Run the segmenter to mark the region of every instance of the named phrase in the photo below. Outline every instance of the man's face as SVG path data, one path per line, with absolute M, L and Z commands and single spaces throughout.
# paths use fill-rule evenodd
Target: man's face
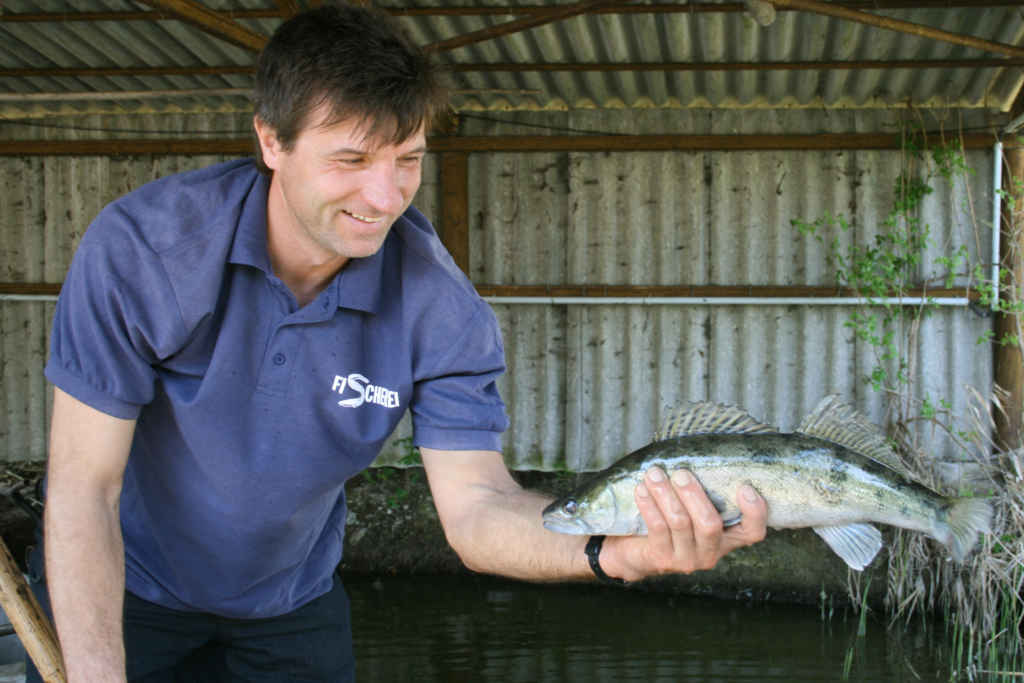
M 341 266 L 349 259 L 370 256 L 380 249 L 392 224 L 409 206 L 420 184 L 422 160 L 426 150 L 425 133 L 423 129 L 397 145 L 366 138 L 358 121 L 348 120 L 325 126 L 326 112 L 322 106 L 311 114 L 310 122 L 298 136 L 291 150 L 284 150 L 272 129 L 257 119 L 256 125 L 265 164 L 273 171 L 268 208 L 272 244 L 285 244 L 290 251 L 301 250 L 301 255 L 317 264 L 338 261 Z

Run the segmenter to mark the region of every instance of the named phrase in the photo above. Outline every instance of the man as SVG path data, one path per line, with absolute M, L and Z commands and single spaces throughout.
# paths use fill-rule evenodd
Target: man
M 765 503 L 748 487 L 739 498 L 744 522 L 724 532 L 717 512 L 694 480 L 653 470 L 636 493 L 651 536 L 611 539 L 588 560 L 583 539 L 546 532 L 539 519 L 548 499 L 517 486 L 497 450 L 507 421 L 494 381 L 504 368 L 496 319 L 443 249 L 428 221 L 410 205 L 419 184 L 428 126 L 446 104 L 436 68 L 400 34 L 385 16 L 358 8 L 323 8 L 294 17 L 278 29 L 258 61 L 254 126 L 262 172 L 246 159 L 152 182 L 106 207 L 82 239 L 57 305 L 47 375 L 55 387 L 45 522 L 45 575 L 70 681 L 216 681 L 351 680 L 354 672 L 347 599 L 336 575 L 345 523 L 344 482 L 370 464 L 407 407 L 412 412 L 415 438 L 447 539 L 470 569 L 530 580 L 580 579 L 603 575 L 626 580 L 711 567 L 723 554 L 763 538 Z

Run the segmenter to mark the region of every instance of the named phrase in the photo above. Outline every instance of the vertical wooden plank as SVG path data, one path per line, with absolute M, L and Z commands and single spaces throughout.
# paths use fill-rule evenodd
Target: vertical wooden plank
M 1024 149 L 1007 149 L 1003 186 L 1011 200 L 1005 202 L 1003 212 L 1000 261 L 1003 269 L 1011 274 L 1006 284 L 1011 285 L 1002 287 L 1000 295 L 1010 305 L 1021 303 L 1024 280 Z M 1022 356 L 1020 338 L 1015 344 L 996 344 L 994 356 L 995 383 L 1008 393 L 1003 400 L 1004 414 L 996 410 L 996 441 L 999 446 L 1009 449 L 1020 448 L 1023 444 L 1022 413 L 1024 409 L 1024 360 Z M 997 341 L 1007 335 L 1020 336 L 1019 316 L 1012 313 L 1007 315 L 998 315 L 995 322 L 995 332 Z
M 446 152 L 441 155 L 441 172 L 442 202 L 438 229 L 442 240 L 455 262 L 468 277 L 470 275 L 469 256 L 469 223 L 468 152 Z

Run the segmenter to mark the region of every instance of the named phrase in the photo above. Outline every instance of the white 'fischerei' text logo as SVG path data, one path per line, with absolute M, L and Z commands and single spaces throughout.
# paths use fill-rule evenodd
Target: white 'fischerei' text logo
M 346 376 L 335 375 L 332 384 L 332 391 L 342 395 L 355 392 L 355 396 L 338 400 L 338 405 L 347 408 L 356 408 L 361 406 L 365 403 L 375 404 L 388 408 L 397 408 L 400 404 L 398 392 L 385 387 L 372 384 L 367 377 L 357 373 L 352 373 Z

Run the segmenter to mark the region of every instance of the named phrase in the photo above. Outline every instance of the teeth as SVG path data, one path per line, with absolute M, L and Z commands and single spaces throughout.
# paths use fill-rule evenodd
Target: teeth
M 373 223 L 378 222 L 381 218 L 373 218 L 365 216 L 348 211 L 343 211 L 347 214 L 363 222 L 369 223 Z

